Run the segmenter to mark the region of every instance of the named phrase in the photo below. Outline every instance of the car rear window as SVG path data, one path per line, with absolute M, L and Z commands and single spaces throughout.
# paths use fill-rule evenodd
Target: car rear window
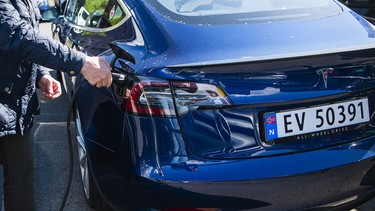
M 342 10 L 340 6 L 332 0 L 248 0 L 145 0 L 158 11 L 166 17 L 179 22 L 184 22 L 192 24 L 218 24 L 249 23 L 275 22 L 295 20 L 299 20 L 319 18 L 340 14 Z

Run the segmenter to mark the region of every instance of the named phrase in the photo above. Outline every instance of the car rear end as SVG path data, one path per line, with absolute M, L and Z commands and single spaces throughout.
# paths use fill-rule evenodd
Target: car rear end
M 203 27 L 192 22 L 177 23 L 157 13 L 148 13 L 143 20 L 153 22 L 159 20 L 150 36 L 158 37 L 158 32 L 171 35 L 168 40 L 147 38 L 147 29 L 144 34 L 155 57 L 144 62 L 133 77 L 128 89 L 116 89 L 124 98 L 123 108 L 129 123 L 125 130 L 131 140 L 136 140 L 132 148 L 137 169 L 129 175 L 133 175 L 130 184 L 132 205 L 163 210 L 244 210 L 256 208 L 278 210 L 284 210 L 354 206 L 374 196 L 375 132 L 375 42 L 373 38 L 374 27 L 354 13 L 337 5 L 332 9 L 330 4 L 328 13 L 312 18 L 290 15 L 285 19 L 280 20 L 275 16 L 269 21 L 254 16 L 250 25 L 233 24 L 224 35 L 223 24 Z M 350 34 L 361 35 L 352 40 L 346 35 L 328 36 L 348 29 L 329 24 L 348 19 L 348 24 L 352 26 Z M 149 7 L 159 7 L 150 1 L 144 7 L 138 6 L 136 14 L 142 14 Z M 167 49 L 152 49 L 156 41 L 167 44 Z M 197 37 L 188 36 L 188 31 L 197 30 Z M 180 37 L 172 36 L 177 30 Z M 324 4 L 332 1 L 316 1 Z M 133 132 L 142 127 L 142 132 Z
M 249 63 L 199 67 L 168 68 L 184 80 L 165 80 L 147 77 L 138 77 L 124 106 L 127 113 L 140 117 L 131 117 L 132 121 L 141 123 L 149 131 L 134 135 L 134 139 L 153 140 L 156 151 L 155 160 L 146 162 L 150 169 L 133 185 L 141 187 L 147 184 L 147 192 L 144 188 L 134 188 L 141 191 L 134 194 L 141 198 L 153 199 L 148 206 L 159 208 L 164 206 L 179 208 L 184 207 L 235 208 L 247 209 L 260 207 L 272 209 L 300 209 L 318 207 L 333 207 L 351 202 L 358 203 L 374 194 L 375 139 L 374 135 L 375 89 L 375 55 L 373 49 L 306 57 Z M 138 155 L 147 154 L 141 146 L 152 145 L 144 141 L 135 146 Z M 320 65 L 315 67 L 318 60 Z

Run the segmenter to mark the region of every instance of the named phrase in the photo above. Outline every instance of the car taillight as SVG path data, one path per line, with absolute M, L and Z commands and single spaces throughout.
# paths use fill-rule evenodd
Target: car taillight
M 168 81 L 141 81 L 134 85 L 126 102 L 126 106 L 125 110 L 129 113 L 137 115 L 143 115 L 165 117 L 175 117 L 176 115 L 173 103 L 172 93 Z
M 179 116 L 182 115 L 190 111 L 198 109 L 200 107 L 220 107 L 232 104 L 225 92 L 220 88 L 214 85 L 210 84 L 190 82 L 170 82 L 162 80 L 152 79 L 147 79 L 134 84 L 130 93 L 126 98 L 125 107 L 126 112 L 137 115 L 142 115 L 164 117 L 176 117 L 176 109 Z M 176 104 L 177 109 L 174 108 Z
M 199 108 L 205 108 L 203 107 L 210 108 L 221 107 L 231 105 L 230 100 L 226 94 L 222 89 L 215 85 L 202 83 L 188 82 L 172 82 L 172 86 L 174 90 L 176 100 L 176 104 L 177 110 L 179 115 L 182 115 L 189 111 L 195 110 Z

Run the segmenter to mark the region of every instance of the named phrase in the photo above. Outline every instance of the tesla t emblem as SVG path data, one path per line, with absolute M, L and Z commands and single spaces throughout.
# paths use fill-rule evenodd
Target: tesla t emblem
M 334 69 L 332 68 L 323 68 L 318 70 L 317 69 L 317 73 L 318 75 L 322 75 L 322 76 L 324 83 L 326 89 L 327 87 L 328 79 L 328 75 L 332 73 L 333 73 Z

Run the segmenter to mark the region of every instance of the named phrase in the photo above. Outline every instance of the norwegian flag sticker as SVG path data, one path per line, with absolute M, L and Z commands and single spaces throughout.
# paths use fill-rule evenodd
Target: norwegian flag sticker
M 275 115 L 271 115 L 267 117 L 265 121 L 266 121 L 266 124 L 275 124 L 276 116 Z
M 266 138 L 268 141 L 271 140 L 278 138 L 277 124 L 275 123 L 277 122 L 276 115 L 275 113 L 269 113 L 264 115 L 264 119 L 265 131 Z

